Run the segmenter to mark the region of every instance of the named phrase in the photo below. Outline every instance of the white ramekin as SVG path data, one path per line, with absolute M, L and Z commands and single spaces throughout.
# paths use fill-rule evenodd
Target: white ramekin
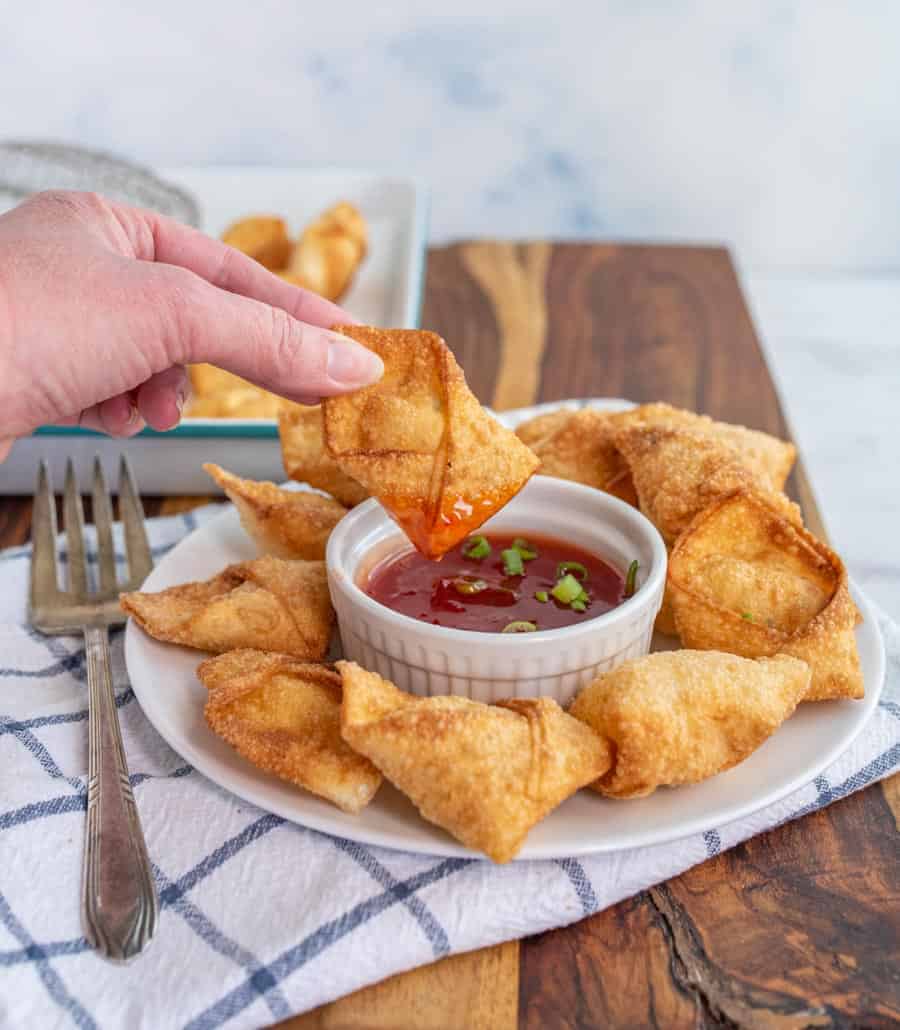
M 568 628 L 507 635 L 459 630 L 431 625 L 393 611 L 369 597 L 359 585 L 376 562 L 391 554 L 411 549 L 409 542 L 375 499 L 354 508 L 331 532 L 326 555 L 329 583 L 345 656 L 410 692 L 428 696 L 454 694 L 489 703 L 505 698 L 549 696 L 566 705 L 578 690 L 598 674 L 648 652 L 655 618 L 663 598 L 667 557 L 664 542 L 655 528 L 639 511 L 611 495 L 572 482 L 536 475 L 511 502 L 483 526 L 481 530 L 552 536 L 600 555 L 624 572 L 634 558 L 640 563 L 635 595 L 610 612 Z

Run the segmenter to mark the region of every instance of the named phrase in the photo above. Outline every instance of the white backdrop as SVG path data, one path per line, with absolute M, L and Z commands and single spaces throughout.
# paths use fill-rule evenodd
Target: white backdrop
M 715 239 L 732 243 L 745 264 L 766 268 L 870 270 L 900 267 L 900 60 L 900 4 L 883 2 L 611 0 L 590 3 L 422 2 L 315 4 L 293 0 L 256 0 L 252 3 L 158 0 L 153 3 L 0 0 L 0 137 L 55 137 L 111 149 L 152 164 L 346 162 L 405 168 L 433 186 L 433 238 L 491 234 Z

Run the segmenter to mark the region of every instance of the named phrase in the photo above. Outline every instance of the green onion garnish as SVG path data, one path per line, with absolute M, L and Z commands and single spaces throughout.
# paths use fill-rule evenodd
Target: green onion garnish
M 581 596 L 582 590 L 581 583 L 572 574 L 567 574 L 552 588 L 551 593 L 554 598 L 564 604 L 570 604 Z
M 502 630 L 503 633 L 513 633 L 532 632 L 537 630 L 536 624 L 529 621 L 518 620 L 508 623 Z
M 582 612 L 586 611 L 586 602 L 578 598 L 572 602 L 570 606 L 573 611 Z
M 740 615 L 742 619 L 752 622 L 754 621 L 752 614 L 748 612 L 744 612 Z
M 529 561 L 538 557 L 538 551 L 526 540 L 522 538 L 515 538 L 512 542 L 511 547 L 518 551 L 524 561 Z
M 480 560 L 488 556 L 491 552 L 491 547 L 485 536 L 481 535 L 477 535 L 470 538 L 463 549 L 463 555 L 468 558 Z
M 456 591 L 462 594 L 471 595 L 479 593 L 488 588 L 488 583 L 480 579 L 471 580 L 462 578 L 452 580 L 453 587 Z
M 636 578 L 639 567 L 639 562 L 635 560 L 630 563 L 626 577 L 624 593 L 624 598 L 629 598 L 635 593 L 636 587 Z
M 511 548 L 502 550 L 501 555 L 504 567 L 504 571 L 507 576 L 521 576 L 525 574 L 523 558 L 519 551 L 514 548 Z
M 537 601 L 541 603 L 545 603 L 549 601 L 549 596 L 548 591 L 540 590 L 535 592 L 534 596 Z
M 574 573 L 580 580 L 586 580 L 588 576 L 588 570 L 582 563 L 575 561 L 563 561 L 558 564 L 557 569 L 557 575 L 559 579 L 570 573 Z

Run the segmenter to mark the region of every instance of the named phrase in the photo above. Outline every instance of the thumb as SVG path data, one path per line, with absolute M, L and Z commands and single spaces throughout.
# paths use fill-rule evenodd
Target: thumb
M 149 266 L 149 274 L 161 274 L 163 281 L 158 292 L 167 335 L 166 348 L 173 363 L 207 362 L 231 372 L 277 394 L 302 402 L 360 389 L 380 379 L 384 370 L 380 357 L 357 342 L 334 331 L 300 321 L 281 308 L 219 289 L 192 273 L 172 266 Z

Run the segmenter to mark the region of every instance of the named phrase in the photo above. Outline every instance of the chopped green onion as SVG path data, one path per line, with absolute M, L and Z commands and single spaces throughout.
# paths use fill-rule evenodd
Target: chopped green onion
M 518 620 L 508 623 L 502 630 L 503 633 L 513 633 L 532 632 L 537 630 L 536 624 L 529 621 Z
M 511 548 L 502 550 L 501 555 L 504 567 L 504 571 L 507 576 L 523 576 L 525 572 L 522 556 L 518 550 L 514 548 Z
M 452 584 L 455 590 L 459 593 L 467 595 L 473 595 L 487 589 L 488 585 L 484 580 L 479 579 L 471 580 L 463 578 L 453 579 Z
M 624 597 L 629 598 L 635 593 L 636 587 L 636 578 L 639 567 L 639 562 L 635 560 L 630 563 L 626 577 L 624 593 Z
M 576 599 L 570 605 L 571 609 L 578 612 L 582 612 L 586 611 L 586 602 L 580 599 Z
M 554 598 L 564 604 L 569 604 L 580 597 L 582 590 L 581 582 L 570 574 L 566 574 L 552 589 L 551 592 Z
M 470 538 L 463 549 L 463 555 L 468 558 L 480 560 L 488 556 L 491 552 L 491 547 L 485 536 L 481 535 L 477 535 Z
M 535 592 L 534 596 L 537 601 L 541 603 L 545 603 L 549 601 L 549 596 L 548 591 L 540 590 Z
M 585 581 L 588 577 L 588 570 L 582 563 L 575 561 L 563 561 L 558 564 L 557 569 L 557 575 L 560 579 L 570 573 L 574 573 L 580 579 Z
M 538 557 L 538 551 L 526 540 L 522 538 L 515 538 L 512 542 L 511 547 L 518 551 L 524 561 L 529 561 Z
M 744 612 L 740 615 L 742 619 L 752 622 L 754 621 L 752 614 L 748 612 Z

